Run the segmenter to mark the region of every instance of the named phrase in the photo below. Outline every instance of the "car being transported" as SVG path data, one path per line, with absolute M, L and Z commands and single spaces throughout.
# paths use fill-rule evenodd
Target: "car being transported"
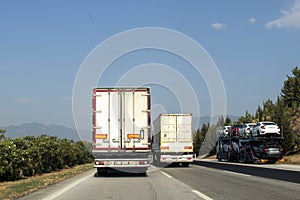
M 263 136 L 280 136 L 280 129 L 278 125 L 276 123 L 272 122 L 267 122 L 267 121 L 265 122 L 258 122 L 252 129 L 252 136 L 258 136 L 256 137 Z
M 250 133 L 252 129 L 256 124 L 254 123 L 245 123 L 244 125 L 243 123 L 242 129 L 239 129 L 239 135 L 245 137 L 249 137 L 250 135 Z
M 280 140 L 278 140 L 278 141 L 273 138 L 268 138 L 270 139 L 258 140 L 254 140 L 250 141 L 251 147 L 252 147 L 253 155 L 261 161 L 263 162 L 274 163 L 279 159 L 282 159 L 283 153 L 283 149 L 281 145 L 279 143 Z
M 223 128 L 219 130 L 220 137 L 221 136 L 229 136 L 229 133 L 231 126 L 224 126 Z
M 239 136 L 239 130 L 242 129 L 243 125 L 241 124 L 235 124 L 231 126 L 230 134 L 232 137 Z

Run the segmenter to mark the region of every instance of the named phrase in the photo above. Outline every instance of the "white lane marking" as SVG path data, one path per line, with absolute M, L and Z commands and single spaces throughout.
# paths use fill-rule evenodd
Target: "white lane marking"
M 172 178 L 172 176 L 164 172 L 160 172 L 169 178 Z
M 46 197 L 41 200 L 52 200 L 64 193 L 73 187 L 86 180 L 91 177 L 91 175 L 88 175 L 76 181 L 71 184 L 70 184 L 65 187 L 64 187 L 56 192 L 52 194 L 47 197 Z M 91 173 L 93 174 L 92 176 L 94 176 L 95 172 Z
M 223 172 L 227 173 L 241 176 L 250 177 L 251 175 L 239 173 L 230 171 L 223 170 Z
M 202 199 L 207 200 L 213 200 L 213 199 L 206 195 L 202 193 L 197 190 L 192 190 L 192 192 L 193 192 L 202 198 Z

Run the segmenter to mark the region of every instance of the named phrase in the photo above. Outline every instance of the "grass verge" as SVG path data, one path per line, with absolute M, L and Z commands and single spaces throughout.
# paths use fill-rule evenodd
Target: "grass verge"
M 38 190 L 52 184 L 62 181 L 79 174 L 83 172 L 93 168 L 93 164 L 87 164 L 83 165 L 79 165 L 72 168 L 63 169 L 59 171 L 52 172 L 47 174 L 38 175 L 36 176 L 30 177 L 16 181 L 4 182 L 0 182 L 0 199 L 5 200 L 9 200 L 17 198 Z

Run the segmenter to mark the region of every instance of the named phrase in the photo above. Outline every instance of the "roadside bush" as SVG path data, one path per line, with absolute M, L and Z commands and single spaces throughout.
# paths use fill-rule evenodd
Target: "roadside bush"
M 59 170 L 65 167 L 72 167 L 79 164 L 83 164 L 92 162 L 92 158 L 90 152 L 85 147 L 81 141 L 75 143 L 73 140 L 61 139 L 53 136 L 43 135 L 38 137 L 30 136 L 26 136 L 22 138 L 17 138 L 13 139 L 7 138 L 0 140 L 0 181 L 16 180 L 26 176 L 31 176 L 43 173 L 48 173 L 55 170 Z

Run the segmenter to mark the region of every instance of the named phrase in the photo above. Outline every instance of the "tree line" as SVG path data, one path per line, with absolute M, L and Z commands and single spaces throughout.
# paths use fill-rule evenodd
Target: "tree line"
M 24 177 L 33 176 L 38 174 L 47 173 L 65 168 L 66 167 L 71 167 L 78 165 L 92 162 L 92 157 L 90 151 L 86 148 L 86 144 L 82 141 L 76 142 L 66 139 L 61 139 L 54 136 L 42 135 L 37 137 L 33 136 L 27 136 L 20 138 L 15 138 L 13 139 L 4 137 L 5 130 L 1 129 L 0 140 L 0 181 L 7 181 L 16 180 Z
M 235 124 L 251 123 L 255 123 L 259 121 L 272 121 L 278 124 L 284 137 L 283 146 L 287 155 L 292 154 L 300 152 L 300 71 L 298 67 L 295 67 L 292 71 L 292 76 L 287 75 L 287 79 L 284 81 L 282 89 L 280 94 L 275 102 L 269 99 L 264 102 L 262 106 L 258 106 L 255 113 L 252 114 L 246 111 L 244 116 L 240 116 L 237 122 L 232 122 L 228 116 L 224 119 L 223 115 L 220 117 L 216 125 L 204 124 L 194 134 L 194 148 L 197 154 L 199 154 L 199 149 L 203 147 L 207 136 L 214 135 L 214 139 L 219 127 Z M 212 142 L 209 143 L 211 146 Z

